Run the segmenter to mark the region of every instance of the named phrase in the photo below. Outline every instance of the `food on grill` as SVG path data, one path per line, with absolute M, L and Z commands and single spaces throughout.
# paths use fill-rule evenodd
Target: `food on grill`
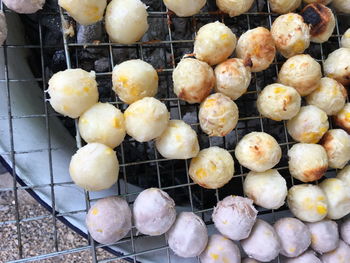
M 349 29 L 348 28 L 342 37 L 341 40 L 341 47 L 346 48 L 350 48 L 350 28 Z
M 310 45 L 310 30 L 309 26 L 305 23 L 303 18 L 299 15 L 294 13 L 290 13 L 283 15 L 279 16 L 273 23 L 271 29 L 272 36 L 274 40 L 277 49 L 284 57 L 289 58 L 295 55 L 303 53 Z
M 350 49 L 348 48 L 340 48 L 336 50 L 329 54 L 323 65 L 325 75 L 336 80 L 346 86 L 350 84 Z M 350 7 L 350 2 L 349 4 L 349 9 Z
M 333 79 L 327 77 L 323 77 L 320 82 L 320 86 L 309 95 L 306 97 L 307 103 L 316 106 L 324 111 L 329 115 L 334 115 L 338 113 L 345 105 L 347 96 L 347 92 L 343 85 Z
M 138 231 L 144 234 L 152 236 L 156 236 L 161 235 L 168 231 L 175 221 L 176 217 L 175 203 L 173 199 L 165 192 L 157 188 L 150 188 L 141 192 L 137 197 L 133 205 L 133 217 L 135 225 Z
M 331 36 L 334 30 L 335 26 L 335 18 L 333 13 L 331 9 L 322 4 L 318 3 L 313 3 L 308 5 L 302 10 L 301 14 L 304 19 L 305 23 L 311 26 L 310 32 L 311 36 L 311 41 L 317 43 L 323 43 L 327 41 Z
M 167 233 L 167 237 L 169 246 L 173 251 L 178 256 L 186 258 L 199 256 L 203 252 L 207 245 L 208 239 L 208 235 L 206 226 L 202 219 L 193 213 L 191 212 L 181 212 L 178 216 L 174 224 L 171 228 Z
M 139 59 L 126 61 L 114 67 L 112 76 L 113 84 L 113 89 L 120 99 L 125 103 L 130 104 L 145 97 L 151 97 L 155 96 L 158 90 L 158 75 L 156 71 L 153 66 Z
M 283 64 L 278 76 L 278 82 L 288 86 L 294 87 L 302 97 L 308 95 L 319 87 L 322 76 L 321 67 L 319 63 L 309 55 L 301 54 L 303 55 L 297 55 L 290 58 Z
M 216 0 L 216 3 L 218 7 L 222 12 L 226 13 L 231 17 L 238 16 L 248 11 L 252 6 L 254 2 L 254 0 Z
M 350 132 L 350 103 L 346 103 L 348 104 L 345 104 L 344 108 L 337 113 L 334 118 L 336 125 L 342 128 L 348 132 L 349 134 Z
M 148 14 L 146 10 L 147 9 L 146 5 L 139 0 L 112 0 L 108 5 L 106 11 L 105 18 L 105 22 L 106 30 L 108 34 L 111 41 L 122 44 L 131 44 L 141 39 L 148 29 L 149 27 L 147 20 Z
M 234 58 L 228 60 L 216 66 L 215 71 L 216 82 L 215 91 L 223 94 L 231 98 L 231 99 L 235 100 L 242 96 L 247 90 L 251 81 L 251 74 L 250 69 L 251 63 L 247 63 L 240 59 Z
M 199 152 L 200 149 L 196 132 L 191 128 L 191 126 L 180 120 L 170 120 L 168 126 L 162 134 L 161 136 L 156 139 L 156 147 L 159 153 L 164 157 L 168 159 L 187 159 L 195 157 Z
M 322 110 L 317 107 L 312 105 L 307 106 L 303 106 L 298 114 L 293 118 L 287 122 L 287 128 L 288 132 L 294 140 L 299 142 L 306 143 L 318 143 L 323 136 L 327 132 L 329 125 L 327 114 Z
M 37 12 L 37 11 L 42 9 L 45 3 L 45 0 L 2 0 L 2 3 L 6 5 L 7 7 L 8 8 L 18 13 L 23 14 L 31 14 Z
M 281 149 L 276 140 L 270 135 L 266 133 L 262 132 L 251 132 L 243 137 L 239 142 L 236 147 L 235 151 L 235 155 L 241 165 L 253 171 L 258 172 L 263 172 L 268 170 L 272 168 L 279 163 L 282 155 Z
M 3 44 L 7 38 L 7 26 L 5 14 L 4 15 L 3 11 L 0 11 L 0 46 L 3 45 Z
M 197 33 L 194 44 L 194 53 L 197 59 L 204 61 L 211 65 L 215 65 L 220 63 L 226 60 L 233 52 L 236 46 L 237 40 L 236 36 L 229 27 L 222 23 L 218 21 L 209 23 L 201 27 Z
M 242 260 L 242 263 L 260 263 L 254 259 L 250 258 L 246 258 Z
M 323 221 L 312 223 L 307 224 L 308 227 L 311 234 L 311 248 L 315 251 L 321 254 L 329 252 L 337 248 L 339 244 L 339 237 L 338 226 L 336 222 L 329 220 L 323 220 Z
M 125 127 L 125 121 L 123 113 L 118 109 L 112 105 L 108 103 L 98 103 L 93 106 L 83 113 L 79 119 L 79 131 L 81 136 L 87 143 L 91 143 L 95 142 L 107 145 L 111 148 L 114 148 L 121 144 L 126 134 Z
M 316 256 L 315 252 L 311 251 L 306 251 L 306 252 L 299 256 L 294 258 L 287 259 L 285 262 L 286 263 L 322 263 L 320 259 Z
M 321 256 L 322 263 L 347 263 L 350 258 L 350 246 L 341 240 L 340 241 L 338 248 L 333 251 L 332 251 Z
M 215 85 L 215 78 L 213 69 L 205 62 L 192 58 L 183 58 L 178 64 L 173 73 L 174 93 L 181 99 L 187 102 L 192 104 L 201 102 L 208 96 Z
M 276 169 L 272 169 L 265 172 L 258 173 L 253 171 L 249 172 L 244 181 L 243 186 L 244 192 L 247 197 L 253 200 L 255 204 L 268 209 L 277 209 L 284 205 L 287 194 L 287 188 L 286 181 L 280 174 Z
M 223 236 L 218 234 L 215 234 L 209 237 L 208 244 L 206 248 L 200 256 L 200 263 L 236 263 L 241 262 L 241 258 L 240 251 L 238 247 L 235 243 Z
M 337 173 L 337 177 L 335 177 L 341 180 L 346 183 L 346 184 L 350 186 L 350 165 L 348 165 L 345 167 Z
M 301 1 L 303 0 L 270 0 L 268 1 L 271 9 L 271 11 L 276 12 L 274 13 L 285 14 L 291 12 L 297 9 L 301 4 Z
M 77 118 L 84 112 L 97 103 L 99 95 L 95 78 L 95 72 L 87 72 L 81 69 L 67 69 L 67 70 L 59 72 L 53 75 L 49 82 L 48 92 L 50 96 L 50 102 L 55 111 L 66 116 L 73 118 Z
M 205 188 L 212 189 L 216 189 L 221 187 L 228 183 L 232 178 L 234 174 L 234 161 L 231 155 L 227 150 L 217 147 L 210 147 L 199 152 L 199 154 L 194 158 L 191 161 L 189 169 L 189 174 L 193 181 L 201 186 Z
M 318 3 L 322 4 L 327 5 L 333 1 L 331 0 L 302 0 L 307 4 L 314 3 Z
M 340 227 L 340 231 L 341 239 L 349 245 L 350 243 L 350 218 L 345 219 L 342 223 L 341 221 Z
M 92 0 L 77 0 L 73 1 L 69 0 L 59 0 L 58 3 L 61 7 L 65 9 L 71 17 L 80 24 L 84 25 L 88 25 L 93 24 L 103 19 L 103 17 L 107 4 L 107 0 L 98 0 L 100 1 Z
M 343 13 L 350 14 L 350 4 L 349 0 L 332 0 L 332 6 L 338 11 Z M 337 263 L 339 262 L 335 262 L 333 263 Z
M 129 207 L 127 202 L 123 199 L 118 197 L 110 197 L 108 198 L 100 199 L 90 208 L 86 217 L 86 223 L 88 230 L 91 235 L 93 239 L 100 243 L 105 244 L 111 244 L 116 242 L 125 237 L 131 229 L 132 224 L 131 219 L 131 211 Z
M 216 93 L 211 95 L 204 100 L 200 106 L 198 119 L 199 117 L 200 126 L 203 131 L 210 136 L 218 136 L 223 137 L 230 133 L 236 126 L 238 122 L 239 114 L 238 108 L 235 102 L 225 95 L 220 93 Z
M 228 196 L 222 200 L 223 201 L 218 202 L 213 212 L 212 217 L 215 226 L 219 232 L 228 238 L 235 240 L 240 240 L 244 239 L 248 237 L 255 223 L 257 216 L 258 211 L 254 208 L 252 199 L 245 198 L 238 196 Z
M 274 227 L 280 239 L 282 248 L 281 254 L 287 257 L 296 257 L 300 255 L 307 250 L 311 243 L 311 236 L 310 232 L 305 224 L 299 220 L 295 218 L 286 217 L 278 220 L 274 225 Z
M 164 3 L 167 8 L 174 12 L 177 16 L 181 17 L 185 17 L 192 16 L 200 12 L 201 9 L 205 6 L 206 2 L 206 0 L 190 0 L 192 1 L 184 0 L 163 0 Z
M 170 115 L 165 104 L 156 99 L 152 97 L 146 97 L 133 103 L 128 107 L 124 113 L 126 129 L 127 134 L 134 138 L 137 142 L 144 142 L 149 141 L 158 137 L 165 131 L 168 125 Z
M 250 257 L 258 260 L 262 262 L 269 262 L 277 257 L 281 250 L 281 246 L 279 238 L 273 226 L 266 222 L 258 218 L 248 238 L 242 241 L 241 242 L 242 247 L 246 254 Z
M 296 116 L 300 110 L 301 104 L 301 97 L 297 91 L 292 87 L 281 84 L 272 84 L 265 87 L 259 95 L 257 101 L 257 107 L 259 111 L 262 115 L 275 121 L 288 120 Z
M 334 178 L 330 178 L 325 180 L 319 185 L 325 193 L 327 197 L 328 203 L 328 218 L 335 220 L 342 218 L 350 213 L 350 186 L 346 184 L 346 183 L 339 179 Z

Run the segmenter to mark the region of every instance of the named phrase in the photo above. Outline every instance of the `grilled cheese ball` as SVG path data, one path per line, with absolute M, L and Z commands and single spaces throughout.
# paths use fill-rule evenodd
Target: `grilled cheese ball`
M 341 47 L 346 48 L 350 48 L 350 28 L 348 29 L 347 29 L 345 33 L 343 35 L 341 39 Z
M 339 245 L 336 249 L 332 251 L 321 256 L 322 263 L 347 263 L 350 257 L 350 246 L 341 240 L 340 239 Z
M 201 9 L 205 6 L 206 2 L 206 0 L 194 0 L 190 1 L 184 0 L 163 0 L 163 2 L 167 8 L 174 12 L 177 16 L 181 17 L 185 17 L 192 16 L 200 12 Z
M 350 83 L 350 49 L 348 48 L 340 48 L 336 50 L 329 54 L 323 65 L 325 75 L 330 78 L 332 78 L 336 80 L 345 86 L 349 85 Z
M 341 180 L 346 183 L 346 184 L 350 186 L 350 165 L 348 165 L 345 167 L 337 173 L 337 177 L 336 178 Z
M 254 2 L 254 0 L 216 0 L 216 3 L 219 9 L 223 12 L 229 14 L 230 17 L 233 17 L 238 16 L 248 11 L 252 6 Z
M 270 7 L 273 12 L 280 14 L 285 14 L 291 12 L 292 12 L 298 8 L 301 4 L 302 0 L 269 0 Z
M 339 12 L 345 13 L 346 14 L 350 14 L 350 2 L 347 0 L 332 0 L 332 6 Z M 337 261 L 336 263 L 338 263 Z
M 347 103 L 334 117 L 334 118 L 336 125 L 340 127 L 346 131 L 350 134 L 350 103 Z
M 329 220 L 323 220 L 323 221 L 311 223 L 307 224 L 310 232 L 311 234 L 311 247 L 312 249 L 320 254 L 326 253 L 332 251 L 338 247 L 339 243 L 339 237 L 338 226 L 336 222 Z

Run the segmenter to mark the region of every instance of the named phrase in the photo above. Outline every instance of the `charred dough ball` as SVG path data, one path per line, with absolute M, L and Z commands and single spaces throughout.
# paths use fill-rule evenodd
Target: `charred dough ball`
M 235 102 L 225 95 L 220 93 L 216 93 L 209 96 L 204 100 L 200 106 L 199 115 L 198 116 L 201 128 L 204 132 L 210 136 L 218 136 L 223 137 L 230 133 L 236 126 L 238 121 L 239 115 L 238 108 Z
M 50 103 L 56 112 L 71 118 L 76 118 L 78 117 L 89 108 L 97 103 L 99 94 L 98 95 L 97 83 L 95 79 L 95 72 L 87 72 L 81 69 L 67 69 L 67 70 L 59 72 L 53 75 L 49 82 L 48 92 L 50 96 Z
M 229 28 L 224 24 L 217 21 L 212 23 L 207 24 L 201 27 L 197 33 L 196 38 L 194 44 L 194 52 L 197 59 L 207 62 L 210 65 L 215 65 L 220 63 L 226 60 L 233 52 L 236 46 L 237 40 L 235 35 L 230 28 Z
M 306 251 L 306 252 L 299 256 L 294 258 L 288 259 L 284 262 L 287 263 L 322 263 L 320 259 L 316 256 L 315 252 L 311 251 Z
M 88 230 L 91 235 L 93 239 L 100 243 L 105 244 L 111 244 L 116 242 L 125 237 L 131 229 L 131 211 L 129 207 L 127 202 L 123 199 L 118 197 L 110 197 L 108 198 L 100 199 L 90 208 L 86 217 L 86 223 Z
M 325 61 L 323 65 L 325 75 L 336 80 L 342 84 L 346 86 L 350 84 L 350 49 L 348 48 L 339 48 L 328 55 L 328 57 Z M 349 4 L 350 6 L 350 1 Z
M 126 61 L 114 67 L 112 78 L 113 82 L 113 89 L 121 100 L 126 103 L 130 104 L 145 97 L 151 97 L 155 96 L 158 90 L 158 75 L 156 71 L 153 66 L 139 59 Z
M 312 223 L 307 224 L 310 232 L 311 234 L 311 248 L 315 251 L 321 254 L 329 252 L 337 248 L 339 244 L 339 237 L 338 226 L 336 222 L 329 220 L 323 220 L 323 221 Z
M 44 5 L 46 0 L 3 0 L 2 2 L 10 9 L 16 12 L 16 13 L 25 14 L 31 14 L 37 12 L 37 11 L 42 9 Z
M 269 0 L 270 7 L 272 11 L 281 14 L 283 14 L 291 12 L 297 9 L 301 4 L 301 1 L 303 0 Z
M 343 13 L 350 14 L 350 2 L 347 0 L 332 0 L 332 6 L 338 11 Z M 335 262 L 333 263 L 337 263 L 339 262 Z
M 341 47 L 346 48 L 350 48 L 350 28 L 348 29 L 347 29 L 345 33 L 343 35 L 341 39 Z
M 193 213 L 191 212 L 181 212 L 178 216 L 174 224 L 171 228 L 167 234 L 168 244 L 175 254 L 181 257 L 186 258 L 199 256 L 203 252 L 206 247 L 208 240 L 208 235 L 206 226 L 202 219 Z
M 350 134 L 350 103 L 346 103 L 348 104 L 345 104 L 344 108 L 339 111 L 335 116 L 334 118 L 336 125 L 342 128 Z
M 106 11 L 105 20 L 106 30 L 108 34 L 111 41 L 122 44 L 131 44 L 141 39 L 144 34 L 145 34 L 149 27 L 147 20 L 148 14 L 146 10 L 147 6 L 139 0 L 112 0 L 108 5 Z
M 347 165 L 347 166 L 337 173 L 337 177 L 336 178 L 341 180 L 346 183 L 346 184 L 350 186 L 350 165 Z
M 162 134 L 161 136 L 156 139 L 156 147 L 159 153 L 164 157 L 168 159 L 188 159 L 197 156 L 199 151 L 199 147 L 198 138 L 196 133 L 191 127 L 183 121 L 177 120 L 170 120 L 168 126 Z
M 156 236 L 161 235 L 168 231 L 175 221 L 176 217 L 175 203 L 173 199 L 165 192 L 157 188 L 150 188 L 141 192 L 137 197 L 134 203 L 133 208 L 133 216 L 135 225 L 138 231 L 144 234 L 152 236 Z
M 8 33 L 7 27 L 6 18 L 4 13 L 2 12 L 4 11 L 0 11 L 0 45 L 1 47 L 7 38 L 7 31 Z
M 262 115 L 275 121 L 288 120 L 296 116 L 300 110 L 301 104 L 301 97 L 297 91 L 292 87 L 287 86 L 280 84 L 272 84 L 265 87 L 259 95 L 257 101 L 257 106 L 259 111 Z
M 229 59 L 215 67 L 215 72 L 216 82 L 215 91 L 223 94 L 229 97 L 234 100 L 235 100 L 242 96 L 247 90 L 251 81 L 250 63 L 245 63 L 242 59 L 232 58 L 234 59 Z
M 280 239 L 281 243 L 282 251 L 281 249 L 281 254 L 287 257 L 296 257 L 300 255 L 305 252 L 311 243 L 311 235 L 307 227 L 304 223 L 297 219 L 293 218 L 282 218 L 277 221 L 274 225 L 274 227 Z
M 219 9 L 223 12 L 229 14 L 230 17 L 238 16 L 246 12 L 250 9 L 254 2 L 254 0 L 216 0 L 216 3 Z
M 340 231 L 341 239 L 349 245 L 350 243 L 350 218 L 348 218 L 344 220 L 340 225 Z
M 350 246 L 341 240 L 340 240 L 338 248 L 330 252 L 325 254 L 321 256 L 322 263 L 345 263 L 349 262 L 350 256 Z
M 213 69 L 205 62 L 196 59 L 190 58 L 183 58 L 179 63 L 173 72 L 174 93 L 181 99 L 187 102 L 192 104 L 201 102 L 209 95 L 215 84 L 215 78 Z
M 262 132 L 251 132 L 243 137 L 239 142 L 236 147 L 235 151 L 235 155 L 241 165 L 253 171 L 258 172 L 263 172 L 272 168 L 277 165 L 281 158 L 282 152 L 280 147 L 275 139 L 270 135 L 266 133 Z
M 212 189 L 216 189 L 221 187 L 228 183 L 232 178 L 234 174 L 234 161 L 231 155 L 227 150 L 217 147 L 210 147 L 199 152 L 199 154 L 194 158 L 191 161 L 189 169 L 189 174 L 193 181 L 201 186 L 205 188 Z
M 163 0 L 163 2 L 167 8 L 174 12 L 177 16 L 181 17 L 185 17 L 192 16 L 200 12 L 201 9 L 205 6 L 206 2 L 206 0 L 194 0 L 190 1 L 184 0 Z
M 219 232 L 228 238 L 235 240 L 240 240 L 244 239 L 248 237 L 255 223 L 258 211 L 254 208 L 252 199 L 245 198 L 238 196 L 228 196 L 221 201 L 217 203 L 217 205 L 214 209 L 212 217 L 215 226 Z

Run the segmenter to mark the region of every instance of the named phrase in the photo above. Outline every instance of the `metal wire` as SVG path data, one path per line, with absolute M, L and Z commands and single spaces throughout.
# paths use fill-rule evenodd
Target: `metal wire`
M 39 16 L 54 15 L 61 16 L 63 45 L 46 45 L 43 40 L 41 18 L 38 23 L 39 45 L 22 45 L 6 44 L 2 47 L 5 61 L 5 79 L 0 79 L 6 86 L 6 97 L 4 103 L 7 103 L 8 111 L 7 116 L 1 116 L 0 120 L 8 120 L 10 150 L 0 154 L 10 156 L 12 164 L 13 187 L 9 188 L 0 188 L 0 192 L 13 191 L 15 211 L 15 219 L 1 222 L 0 226 L 11 224 L 15 224 L 18 244 L 18 260 L 12 262 L 26 262 L 46 259 L 62 255 L 89 250 L 91 254 L 93 262 L 109 262 L 119 259 L 127 258 L 136 263 L 139 256 L 160 251 L 165 251 L 167 255 L 167 262 L 171 262 L 171 253 L 164 237 L 164 245 L 156 248 L 144 251 L 137 251 L 135 247 L 135 241 L 144 236 L 137 236 L 134 226 L 129 236 L 116 243 L 116 245 L 130 243 L 130 253 L 126 255 L 100 259 L 97 250 L 108 246 L 97 244 L 89 235 L 89 244 L 85 246 L 59 251 L 57 232 L 57 220 L 66 216 L 87 212 L 91 203 L 98 199 L 90 198 L 89 192 L 85 192 L 86 208 L 82 210 L 60 213 L 56 211 L 55 196 L 55 187 L 72 184 L 72 182 L 55 183 L 52 162 L 52 153 L 58 148 L 52 148 L 51 141 L 50 118 L 59 114 L 50 113 L 47 95 L 44 91 L 44 114 L 16 116 L 12 113 L 10 83 L 15 82 L 41 82 L 45 92 L 48 81 L 45 76 L 45 63 L 44 56 L 47 50 L 54 48 L 63 49 L 65 54 L 67 68 L 79 67 L 80 62 L 76 52 L 85 48 L 107 48 L 112 70 L 115 64 L 113 51 L 120 48 L 127 49 L 133 48 L 137 51 L 139 59 L 144 59 L 144 50 L 148 48 L 170 49 L 170 59 L 164 54 L 164 65 L 170 65 L 157 69 L 165 84 L 168 88 L 164 97 L 160 98 L 170 109 L 175 109 L 177 118 L 182 119 L 188 108 L 195 106 L 188 105 L 173 96 L 171 89 L 171 74 L 176 65 L 178 58 L 176 51 L 192 45 L 199 23 L 206 23 L 218 20 L 233 25 L 234 30 L 245 31 L 258 25 L 270 27 L 277 15 L 271 12 L 269 5 L 259 0 L 255 0 L 253 11 L 245 14 L 238 18 L 247 22 L 243 29 L 235 28 L 235 24 L 238 20 L 216 11 L 212 12 L 203 12 L 189 19 L 193 26 L 191 39 L 179 39 L 174 38 L 172 27 L 172 21 L 174 14 L 165 8 L 162 3 L 160 10 L 148 12 L 150 19 L 163 19 L 166 28 L 167 38 L 155 41 L 141 42 L 131 45 L 122 45 L 109 42 L 96 44 L 92 43 L 77 43 L 67 38 L 64 32 L 66 14 L 61 8 L 56 12 L 39 12 Z M 162 165 L 170 161 L 161 157 L 153 147 L 154 158 L 146 158 L 140 161 L 130 161 L 125 151 L 126 143 L 134 143 L 131 138 L 128 142 L 124 142 L 118 149 L 121 173 L 125 182 L 129 181 L 128 168 L 154 164 L 156 177 L 156 186 L 166 191 L 183 191 L 187 197 L 189 209 L 202 217 L 208 225 L 212 223 L 209 218 L 213 207 L 195 207 L 194 202 L 204 203 L 203 199 L 209 194 L 214 195 L 216 201 L 222 199 L 224 194 L 223 190 L 208 191 L 198 188 L 191 180 L 188 173 L 188 160 L 183 161 L 186 177 L 184 182 L 176 181 L 175 168 L 171 172 L 174 183 L 170 185 L 162 185 Z M 47 218 L 52 220 L 54 252 L 26 258 L 23 255 L 23 244 L 21 232 L 21 223 Z M 17 186 L 16 175 L 16 155 L 39 152 L 47 151 L 49 163 L 49 170 L 50 184 Z M 28 151 L 19 151 L 15 148 L 13 132 L 13 120 L 24 118 L 44 118 L 47 130 L 47 148 L 41 149 L 32 149 Z M 251 114 L 240 118 L 237 127 L 232 133 L 233 142 L 227 137 L 222 139 L 220 146 L 226 148 L 229 152 L 234 153 L 232 145 L 236 145 L 240 138 L 253 129 L 263 131 L 270 131 L 270 126 L 282 125 L 282 137 L 279 137 L 279 145 L 287 151 L 294 142 L 288 135 L 285 123 L 279 124 L 271 122 L 252 110 Z M 8 59 L 8 49 L 21 49 L 39 49 L 42 72 L 40 78 L 27 79 L 23 78 L 13 79 L 9 78 Z M 26 218 L 21 218 L 19 209 L 18 190 L 34 190 L 50 186 L 52 214 Z M 314 58 L 323 63 L 329 52 L 339 47 L 344 28 L 350 27 L 350 21 L 342 14 L 336 14 L 336 31 L 330 40 L 331 44 L 337 43 L 335 47 L 328 48 L 327 44 L 313 45 L 306 51 L 309 53 L 318 52 L 319 57 Z M 249 90 L 246 95 L 254 98 L 249 102 L 253 104 L 262 87 L 271 83 L 278 74 L 279 67 L 285 60 L 277 55 L 270 71 L 274 73 L 255 73 Z M 236 163 L 236 172 L 235 179 L 241 192 L 243 180 L 247 170 Z M 139 192 L 130 192 L 126 183 L 121 196 L 131 203 Z M 294 185 L 294 179 L 288 175 L 288 166 L 280 165 L 276 168 L 283 173 L 290 185 Z M 208 138 L 206 142 L 201 143 L 201 148 L 219 144 L 215 139 Z M 109 101 L 123 110 L 123 103 L 114 96 L 110 96 Z M 76 144 L 79 149 L 83 144 L 76 124 Z M 112 71 L 96 73 L 97 77 L 111 77 Z M 275 217 L 274 210 L 259 210 L 263 213 L 272 213 Z M 190 123 L 198 131 L 199 122 Z M 12 12 L 7 9 L 1 3 L 1 9 L 8 13 Z M 194 192 L 200 192 L 200 195 L 194 195 Z M 198 105 L 195 110 L 198 114 Z M 121 189 L 118 183 L 119 194 Z

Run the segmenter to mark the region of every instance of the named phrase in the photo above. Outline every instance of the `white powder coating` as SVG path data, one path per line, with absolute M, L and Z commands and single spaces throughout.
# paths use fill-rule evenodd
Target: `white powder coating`
M 283 14 L 287 13 L 292 12 L 298 8 L 301 4 L 302 0 L 269 0 L 270 7 L 272 11 L 279 14 Z
M 229 14 L 230 17 L 238 16 L 246 12 L 250 9 L 254 2 L 254 0 L 216 0 L 216 3 L 219 9 L 223 12 Z
M 0 11 L 0 45 L 1 47 L 7 38 L 7 35 L 8 31 L 7 26 L 5 14 L 4 15 L 3 11 Z
M 320 259 L 316 256 L 315 252 L 311 251 L 306 251 L 306 252 L 299 256 L 295 258 L 289 259 L 287 259 L 285 263 L 322 263 Z
M 332 0 L 332 6 L 338 11 L 343 13 L 350 14 L 350 2 L 347 0 Z M 335 262 L 333 263 L 337 263 L 339 262 Z
M 311 248 L 315 251 L 321 254 L 325 253 L 330 252 L 337 248 L 339 244 L 339 235 L 338 226 L 336 222 L 329 220 L 323 220 L 323 221 L 312 223 L 307 224 L 310 232 L 311 234 Z
M 350 28 L 346 30 L 341 39 L 341 47 L 346 48 L 350 48 Z
M 350 83 L 350 49 L 348 48 L 344 48 L 344 47 L 336 50 L 329 54 L 323 65 L 325 75 L 336 80 L 345 86 L 349 85 Z M 350 1 L 349 4 L 350 6 Z
M 334 116 L 334 120 L 337 126 L 341 127 L 342 128 L 350 134 L 350 103 L 346 103 L 343 109 L 342 109 Z
M 340 231 L 341 239 L 349 245 L 350 243 L 350 218 L 348 218 L 344 220 L 340 225 Z
M 341 240 L 340 241 L 338 248 L 333 251 L 332 251 L 321 256 L 322 263 L 347 263 L 350 258 L 350 246 Z
M 348 166 L 345 166 L 342 170 L 338 171 L 337 176 L 336 178 L 341 180 L 346 183 L 346 184 L 350 186 L 350 165 L 346 165 Z
M 184 0 L 163 0 L 164 3 L 167 8 L 174 12 L 177 16 L 181 17 L 185 17 L 192 16 L 200 12 L 201 9 L 205 6 L 206 2 L 206 0 L 190 0 L 192 1 Z
M 2 2 L 10 9 L 18 13 L 23 14 L 31 14 L 37 12 L 37 11 L 42 9 L 44 5 L 46 0 L 3 0 Z

